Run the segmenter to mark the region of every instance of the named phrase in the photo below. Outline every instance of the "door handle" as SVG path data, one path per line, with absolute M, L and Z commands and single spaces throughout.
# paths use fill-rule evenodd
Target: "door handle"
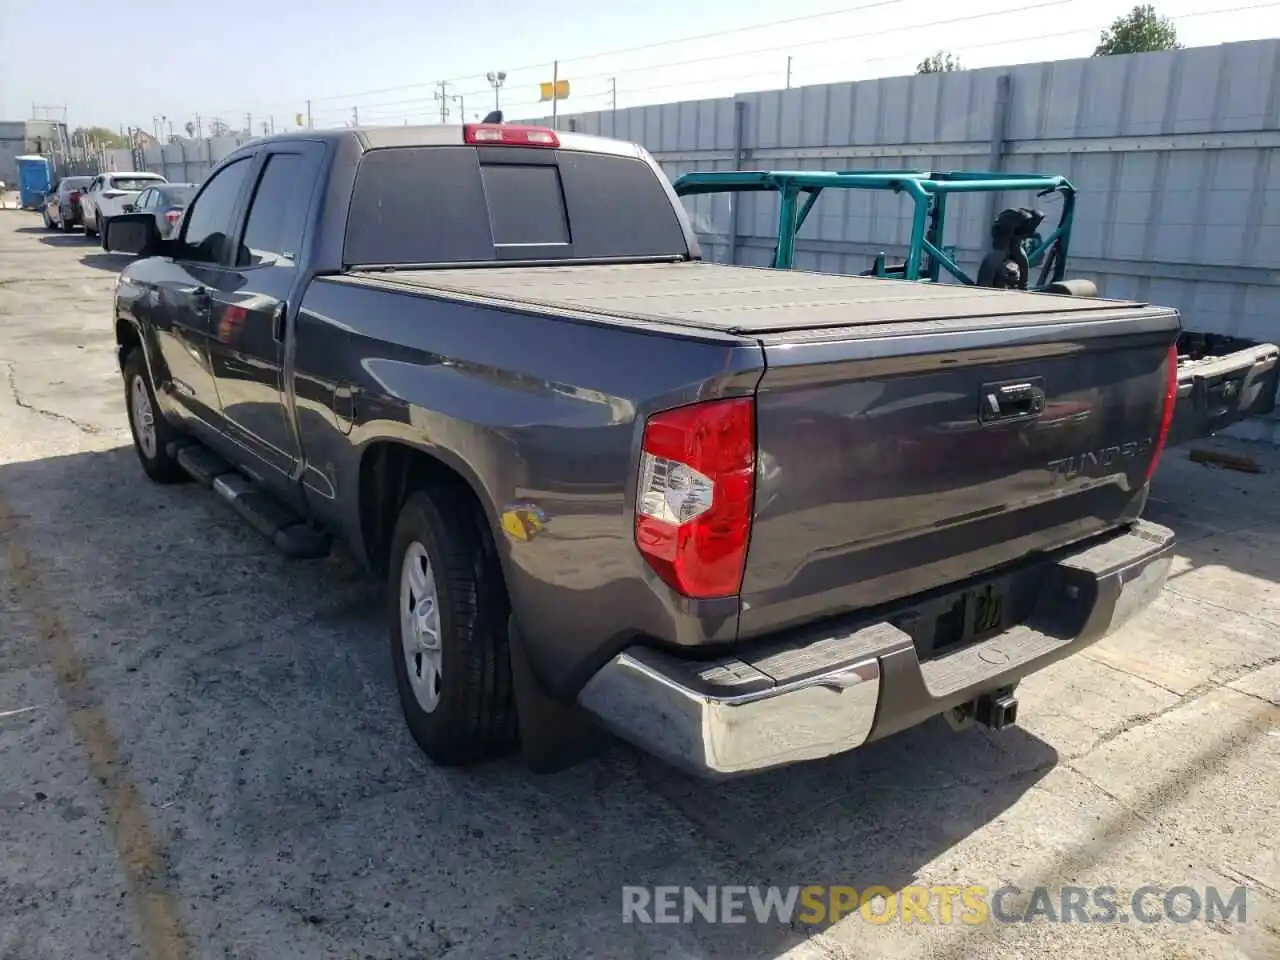
M 982 422 L 994 422 L 1038 417 L 1045 409 L 1045 393 L 1042 378 L 1029 378 L 1024 380 L 985 384 L 981 387 L 979 418 Z
M 285 339 L 285 334 L 287 314 L 287 303 L 282 301 L 278 303 L 273 313 L 272 320 L 272 331 L 273 339 L 278 343 L 283 343 Z

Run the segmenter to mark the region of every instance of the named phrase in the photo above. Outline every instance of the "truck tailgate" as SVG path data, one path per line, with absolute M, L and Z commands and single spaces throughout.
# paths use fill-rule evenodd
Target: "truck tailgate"
M 1138 518 L 1145 500 L 1147 475 L 1156 452 L 1178 329 L 1178 315 L 1169 309 L 1091 301 L 1093 309 L 947 323 L 927 320 L 837 331 L 810 329 L 761 335 L 768 365 L 757 391 L 757 427 L 760 462 L 753 529 L 742 591 L 741 636 L 748 637 L 819 617 L 879 604 L 956 583 L 1035 552 L 1051 550 Z

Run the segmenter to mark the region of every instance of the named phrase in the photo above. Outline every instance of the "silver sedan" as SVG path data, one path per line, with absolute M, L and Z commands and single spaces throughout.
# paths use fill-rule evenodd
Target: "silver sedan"
M 125 207 L 125 212 L 145 212 L 154 214 L 161 237 L 170 237 L 177 234 L 186 205 L 194 195 L 198 185 L 190 183 L 162 183 L 144 189 L 133 202 Z

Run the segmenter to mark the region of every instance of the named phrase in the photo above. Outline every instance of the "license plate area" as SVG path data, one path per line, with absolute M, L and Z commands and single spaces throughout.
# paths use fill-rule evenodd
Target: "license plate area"
M 1007 605 L 1003 584 L 988 583 L 983 586 L 963 591 L 953 598 L 949 608 L 934 618 L 931 653 L 938 654 L 987 638 L 1006 629 L 1005 625 Z
M 917 655 L 922 661 L 948 653 L 1005 631 L 1023 622 L 1029 617 L 1044 586 L 1045 570 L 1039 563 L 1007 574 L 976 579 L 918 602 L 911 609 L 891 618 L 891 622 L 912 636 Z

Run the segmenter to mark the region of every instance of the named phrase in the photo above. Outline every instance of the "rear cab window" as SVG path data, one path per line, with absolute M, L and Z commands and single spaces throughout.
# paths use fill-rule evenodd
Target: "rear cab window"
M 352 266 L 578 260 L 623 260 L 688 256 L 688 247 L 683 229 L 662 181 L 648 164 L 636 157 L 535 147 L 457 145 L 377 148 L 363 156 L 355 181 L 345 240 L 344 262 Z

